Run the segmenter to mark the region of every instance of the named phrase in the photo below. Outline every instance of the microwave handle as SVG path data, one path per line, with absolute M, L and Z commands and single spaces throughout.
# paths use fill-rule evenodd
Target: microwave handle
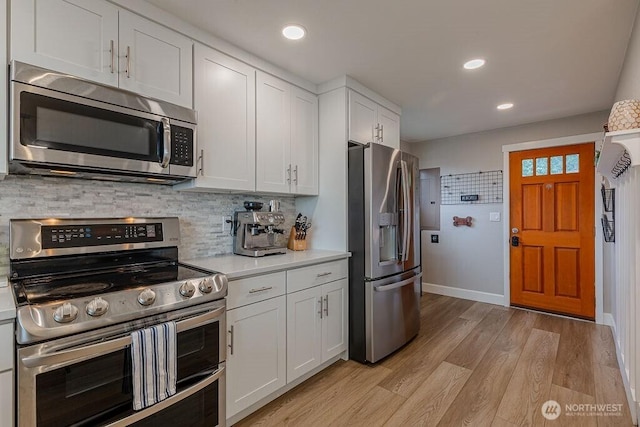
M 166 118 L 162 118 L 163 134 L 163 155 L 161 163 L 162 168 L 168 168 L 171 158 L 171 143 L 172 145 L 171 136 L 170 123 L 169 119 L 165 117 Z
M 122 337 L 96 344 L 59 351 L 48 354 L 42 354 L 24 357 L 20 360 L 25 367 L 32 368 L 64 363 L 76 359 L 107 354 L 127 347 L 131 345 L 131 335 L 129 334 Z M 198 315 L 176 322 L 176 328 L 177 333 L 197 327 L 223 315 L 225 311 L 225 307 L 221 307 L 214 310 L 207 311 L 203 314 Z

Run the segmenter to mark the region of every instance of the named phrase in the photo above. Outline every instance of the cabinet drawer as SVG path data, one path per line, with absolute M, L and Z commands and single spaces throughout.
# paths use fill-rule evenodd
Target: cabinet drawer
M 319 264 L 287 271 L 287 293 L 294 292 L 348 277 L 348 262 L 347 259 Z
M 231 309 L 271 298 L 285 294 L 285 272 L 279 272 L 277 273 L 267 274 L 249 278 L 230 281 L 229 283 L 227 299 L 227 310 Z
M 13 322 L 10 323 L 0 324 L 0 342 L 3 345 L 0 345 L 0 371 L 8 370 L 13 368 L 14 329 L 13 326 Z

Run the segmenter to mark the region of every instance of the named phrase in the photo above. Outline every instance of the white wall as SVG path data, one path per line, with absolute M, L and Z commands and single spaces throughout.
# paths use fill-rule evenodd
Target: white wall
M 452 288 L 483 292 L 496 295 L 503 295 L 504 248 L 501 222 L 489 222 L 489 212 L 502 212 L 503 204 L 481 204 L 477 205 L 441 205 L 441 228 L 440 232 L 422 231 L 422 254 L 423 260 L 424 282 Z M 502 146 L 522 142 L 555 138 L 602 131 L 602 126 L 608 118 L 608 110 L 566 118 L 489 131 L 463 135 L 416 143 L 403 143 L 402 147 L 420 158 L 420 168 L 441 167 L 441 175 L 494 170 L 501 170 L 503 166 Z M 452 216 L 473 217 L 473 227 L 452 227 Z M 439 234 L 441 244 L 430 243 L 430 234 Z
M 640 73 L 640 9 L 639 7 L 634 26 L 627 49 L 624 63 L 620 75 L 615 97 L 615 101 L 627 99 L 640 99 Z

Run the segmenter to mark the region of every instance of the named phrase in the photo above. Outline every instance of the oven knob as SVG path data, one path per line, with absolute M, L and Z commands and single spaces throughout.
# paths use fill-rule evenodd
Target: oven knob
M 156 295 L 154 291 L 150 289 L 144 289 L 139 295 L 137 299 L 140 304 L 144 306 L 147 306 L 153 304 L 156 298 Z
M 191 298 L 194 294 L 196 289 L 194 285 L 189 282 L 185 282 L 180 286 L 179 291 L 179 293 L 184 297 Z
M 213 289 L 213 278 L 209 277 L 202 280 L 199 285 L 199 288 L 201 292 L 206 294 L 211 292 Z
M 71 322 L 77 318 L 78 313 L 78 309 L 73 305 L 69 303 L 65 303 L 55 309 L 53 317 L 56 322 L 61 323 L 66 323 Z
M 109 303 L 101 297 L 97 297 L 87 304 L 86 310 L 87 314 L 93 317 L 98 317 L 104 315 L 108 311 L 109 307 Z

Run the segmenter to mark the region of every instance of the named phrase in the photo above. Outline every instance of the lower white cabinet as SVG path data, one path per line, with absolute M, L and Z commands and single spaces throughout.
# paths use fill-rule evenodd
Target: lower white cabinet
M 14 334 L 13 322 L 8 323 L 0 324 L 0 343 L 5 343 L 0 348 L 0 427 L 5 427 L 14 426 L 13 416 L 14 410 L 14 391 L 13 368 Z
M 286 305 L 285 295 L 230 310 L 227 313 L 228 342 L 227 361 L 228 378 L 227 383 L 227 419 L 282 387 L 286 384 L 286 319 L 285 315 Z
M 347 342 L 347 295 L 348 283 L 347 279 L 341 279 L 336 281 L 292 293 L 287 295 L 287 382 L 293 381 L 328 360 L 340 354 L 346 350 Z
M 13 371 L 9 370 L 9 371 L 0 372 L 0 427 L 10 427 L 14 426 L 13 419 Z

